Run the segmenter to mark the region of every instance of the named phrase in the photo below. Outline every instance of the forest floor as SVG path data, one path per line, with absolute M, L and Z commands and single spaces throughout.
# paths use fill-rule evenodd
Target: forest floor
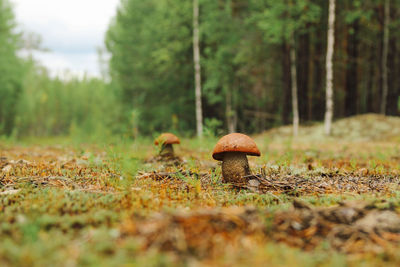
M 20 142 L 0 141 L 0 266 L 177 266 L 321 266 L 400 266 L 400 119 L 373 115 L 364 115 L 334 122 L 334 136 L 324 139 L 321 125 L 302 127 L 298 139 L 291 138 L 290 127 L 274 129 L 253 137 L 262 152 L 261 157 L 249 157 L 253 175 L 247 184 L 236 186 L 222 183 L 220 165 L 210 157 L 217 138 L 206 138 L 202 141 L 185 139 L 175 149 L 181 161 L 158 162 L 155 157 L 157 149 L 149 139 L 103 145 L 80 144 L 58 140 Z

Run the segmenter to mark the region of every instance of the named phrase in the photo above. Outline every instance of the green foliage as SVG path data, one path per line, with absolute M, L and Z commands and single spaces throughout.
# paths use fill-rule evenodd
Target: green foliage
M 31 57 L 23 60 L 17 56 L 20 40 L 20 36 L 16 32 L 15 23 L 12 8 L 8 0 L 0 0 L 0 135 L 13 135 L 14 137 L 71 135 L 82 141 L 91 139 L 100 140 L 120 132 L 121 110 L 115 91 L 101 79 L 90 78 L 86 77 L 82 79 L 74 78 L 63 80 L 51 77 L 45 69 L 33 61 Z
M 213 120 L 223 122 L 211 130 L 220 133 L 226 130 L 228 124 L 237 121 L 237 131 L 257 132 L 290 122 L 291 113 L 290 68 L 288 61 L 289 36 L 294 35 L 297 59 L 300 120 L 305 121 L 323 120 L 325 89 L 324 83 L 325 77 L 324 66 L 327 30 L 327 0 L 288 0 L 284 1 L 262 0 L 201 0 L 200 5 L 200 38 L 203 96 L 204 124 Z M 133 111 L 136 119 L 131 125 L 141 133 L 148 135 L 156 131 L 178 130 L 193 133 L 194 125 L 194 115 L 192 41 L 191 1 L 154 1 L 125 0 L 122 4 L 115 19 L 109 28 L 106 41 L 108 50 L 112 55 L 110 67 L 113 80 L 120 91 L 124 104 L 124 112 L 129 121 Z M 338 117 L 348 113 L 350 102 L 343 105 L 344 99 L 354 91 L 358 92 L 357 106 L 360 113 L 378 112 L 378 105 L 372 100 L 380 98 L 379 69 L 369 70 L 367 66 L 379 61 L 380 56 L 376 40 L 380 38 L 383 0 L 356 1 L 338 0 L 337 7 L 335 61 L 335 86 L 342 89 L 334 90 Z M 371 81 L 367 79 L 350 84 L 343 73 L 347 69 L 359 68 L 351 73 L 370 73 Z M 393 99 L 398 99 L 399 92 L 395 77 L 390 80 Z M 391 47 L 395 67 L 398 43 L 393 37 Z M 391 20 L 391 36 L 395 36 L 398 20 Z M 400 113 L 396 103 L 391 103 L 390 114 L 394 115 Z M 393 17 L 398 13 L 398 1 L 391 5 Z M 353 34 L 363 35 L 363 38 L 350 39 Z M 348 53 L 354 53 L 358 58 L 354 61 Z M 352 24 L 360 21 L 360 27 L 354 28 Z M 356 53 L 357 48 L 367 53 Z M 363 62 L 356 66 L 350 62 Z M 350 50 L 352 42 L 356 49 Z
M 51 78 L 43 67 L 37 66 L 32 60 L 26 63 L 26 69 L 23 89 L 17 105 L 16 122 L 14 133 L 18 136 L 46 136 L 69 135 L 75 136 L 82 141 L 91 138 L 98 140 L 110 136 L 117 131 L 119 115 L 119 107 L 112 90 L 100 79 L 83 77 L 83 79 L 73 78 L 69 80 L 62 80 L 58 78 Z
M 263 30 L 268 41 L 272 43 L 281 43 L 286 40 L 289 40 L 291 34 L 298 32 L 303 32 L 310 29 L 310 24 L 319 22 L 321 18 L 321 7 L 309 0 L 285 1 L 277 1 L 269 0 L 264 2 L 266 2 L 266 6 L 264 10 L 261 14 L 255 16 L 258 26 Z
M 36 136 L 50 136 L 71 135 L 80 141 L 92 139 L 98 141 L 123 131 L 120 105 L 116 97 L 116 92 L 111 86 L 100 79 L 84 77 L 83 79 L 73 78 L 67 80 L 51 77 L 47 70 L 32 60 L 31 56 L 26 59 L 22 59 L 17 55 L 21 42 L 20 34 L 16 34 L 16 25 L 11 4 L 8 0 L 0 0 L 0 135 L 19 137 Z
M 237 16 L 232 8 L 230 1 L 225 1 L 221 2 L 209 0 L 203 2 L 203 14 L 202 33 L 204 38 L 205 48 L 204 58 L 203 62 L 205 75 L 207 78 L 204 84 L 204 93 L 207 97 L 207 101 L 211 105 L 223 106 L 225 101 L 226 94 L 230 92 L 239 93 L 236 78 L 235 78 L 239 63 L 236 57 L 241 46 L 240 40 L 243 36 L 245 28 L 240 26 L 241 20 Z M 224 119 L 224 108 L 216 114 L 220 119 Z M 233 105 L 237 104 L 234 98 Z
M 20 79 L 22 72 L 21 62 L 17 56 L 18 43 L 19 37 L 15 32 L 15 26 L 16 26 L 11 6 L 8 0 L 0 0 L 0 134 L 10 134 L 13 128 L 15 115 L 16 111 L 15 107 L 21 90 L 21 79 Z
M 108 30 L 106 41 L 107 47 L 112 55 L 110 64 L 112 77 L 120 89 L 125 113 L 128 118 L 134 112 L 137 129 L 143 134 L 150 134 L 156 131 L 163 131 L 175 128 L 187 131 L 194 128 L 194 108 L 193 71 L 191 55 L 192 51 L 190 22 L 191 18 L 191 2 L 183 1 L 149 0 L 151 1 L 130 0 L 123 1 L 115 19 Z
M 107 82 L 100 79 L 89 78 L 64 80 L 50 76 L 45 69 L 30 59 L 22 59 L 17 56 L 21 37 L 16 31 L 12 8 L 8 0 L 0 0 L 0 135 L 17 137 L 36 136 L 58 136 L 73 135 L 78 141 L 91 140 L 108 140 L 115 135 L 126 137 L 152 136 L 156 133 L 168 131 L 189 135 L 194 134 L 195 126 L 194 76 L 192 34 L 192 1 L 176 0 L 123 0 L 106 34 L 106 47 L 111 56 L 109 67 L 111 80 Z M 206 136 L 218 136 L 224 134 L 229 126 L 234 125 L 234 130 L 247 133 L 258 132 L 291 122 L 291 85 L 289 49 L 291 41 L 289 37 L 294 36 L 297 65 L 298 102 L 301 123 L 307 123 L 322 120 L 325 107 L 325 67 L 328 3 L 324 0 L 200 0 L 200 44 L 202 75 L 203 113 Z M 363 1 L 337 0 L 336 39 L 334 62 L 335 116 L 340 117 L 362 113 L 378 112 L 381 93 L 381 71 L 376 62 L 381 62 L 381 41 L 384 0 L 369 0 Z M 400 1 L 391 1 L 390 35 L 388 60 L 389 78 L 388 115 L 398 115 L 400 111 L 399 66 L 399 22 L 396 18 L 400 11 Z

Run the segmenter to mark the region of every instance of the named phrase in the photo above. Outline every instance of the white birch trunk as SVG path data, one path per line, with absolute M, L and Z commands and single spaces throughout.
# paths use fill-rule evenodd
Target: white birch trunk
M 196 129 L 198 137 L 202 137 L 203 133 L 202 103 L 201 80 L 200 52 L 199 43 L 199 5 L 198 0 L 193 0 L 193 55 L 194 63 L 195 77 L 195 81 L 196 117 Z
M 387 66 L 388 56 L 389 34 L 390 12 L 390 0 L 385 0 L 384 11 L 384 25 L 383 42 L 382 59 L 381 63 L 382 73 L 382 89 L 381 110 L 381 114 L 385 115 L 386 113 L 387 102 L 388 92 L 388 71 Z
M 334 44 L 335 40 L 334 36 L 335 28 L 335 0 L 329 0 L 329 7 L 328 30 L 327 44 L 326 67 L 326 106 L 325 119 L 325 123 L 324 127 L 326 135 L 330 135 L 332 131 L 332 127 L 333 109 L 334 105 L 333 100 L 333 62 Z
M 295 43 L 294 36 L 293 33 L 290 39 L 290 50 L 291 72 L 291 77 L 292 99 L 293 121 L 293 136 L 298 136 L 299 120 L 298 100 L 298 96 L 297 94 L 298 90 L 297 85 L 297 77 L 296 64 Z

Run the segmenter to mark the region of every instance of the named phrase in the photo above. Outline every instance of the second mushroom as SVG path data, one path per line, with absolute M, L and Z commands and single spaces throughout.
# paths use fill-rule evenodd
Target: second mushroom
M 155 140 L 154 144 L 158 146 L 160 146 L 159 155 L 163 157 L 174 157 L 174 153 L 173 144 L 180 144 L 180 141 L 178 137 L 171 133 L 163 133 L 157 138 Z
M 257 146 L 253 140 L 248 136 L 243 134 L 237 133 L 233 133 L 222 137 L 217 143 L 213 151 L 212 157 L 216 160 L 222 161 L 222 168 L 223 182 L 234 183 L 241 183 L 246 182 L 243 177 L 251 174 L 247 158 L 247 155 L 256 156 L 260 156 L 260 152 Z

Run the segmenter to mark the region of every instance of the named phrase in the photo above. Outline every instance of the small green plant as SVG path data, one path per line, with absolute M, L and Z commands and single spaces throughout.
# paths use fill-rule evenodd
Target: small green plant
M 217 137 L 222 135 L 223 129 L 222 131 L 223 122 L 215 118 L 206 118 L 204 122 L 204 135 L 207 137 Z

